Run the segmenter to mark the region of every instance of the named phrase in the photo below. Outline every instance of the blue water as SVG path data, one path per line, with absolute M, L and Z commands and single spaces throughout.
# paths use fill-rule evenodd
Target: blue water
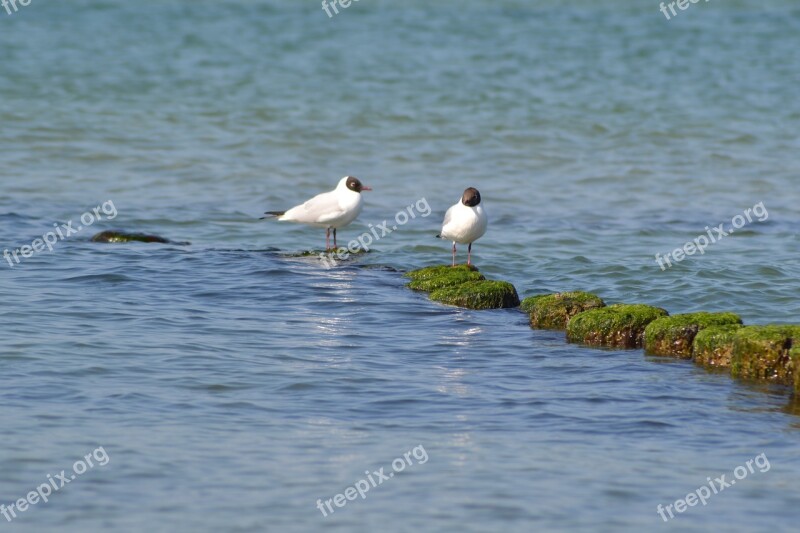
M 33 1 L 9 17 L 0 9 L 0 246 L 13 252 L 70 220 L 82 230 L 15 265 L 1 261 L 0 503 L 8 506 L 101 446 L 109 458 L 8 522 L 0 514 L 0 527 L 12 531 L 652 531 L 790 531 L 797 528 L 800 408 L 786 387 L 739 382 L 684 362 L 647 357 L 640 351 L 595 350 L 565 343 L 561 332 L 532 331 L 519 310 L 476 312 L 440 306 L 406 289 L 400 271 L 449 261 L 449 244 L 433 239 L 445 210 L 467 186 L 479 187 L 491 220 L 488 234 L 474 246 L 473 258 L 485 275 L 514 282 L 521 294 L 590 289 L 610 302 L 649 303 L 678 312 L 734 310 L 748 323 L 800 323 L 799 221 L 800 9 L 791 0 L 700 2 L 667 22 L 655 1 L 359 1 L 330 19 L 316 1 Z M 345 242 L 423 199 L 433 208 L 374 244 L 370 253 L 328 269 L 316 258 L 293 255 L 324 246 L 324 231 L 257 220 L 262 211 L 286 208 L 335 185 L 347 173 L 373 187 L 358 223 L 338 233 Z M 654 260 L 761 202 L 769 214 L 663 272 Z M 656 511 L 761 454 L 771 465 L 665 523 Z M 428 456 L 326 517 L 315 506 L 420 445 Z M 89 243 L 94 232 L 118 228 L 151 232 L 191 245 Z M 105 204 L 111 208 L 81 225 L 81 215 Z

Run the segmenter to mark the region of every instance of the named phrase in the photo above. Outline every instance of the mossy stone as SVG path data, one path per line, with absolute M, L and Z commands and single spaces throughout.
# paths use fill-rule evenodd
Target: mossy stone
M 792 365 L 794 377 L 794 389 L 796 393 L 800 393 L 800 340 L 795 343 L 797 346 L 792 348 L 789 353 L 789 357 Z
M 693 346 L 693 358 L 696 363 L 707 367 L 728 368 L 731 366 L 731 361 L 736 334 L 743 326 L 739 325 L 725 325 L 721 326 L 711 326 L 698 332 L 694 339 Z
M 513 308 L 519 306 L 520 302 L 517 291 L 511 283 L 500 281 L 480 280 L 482 281 L 470 281 L 460 285 L 442 288 L 431 292 L 430 299 L 445 304 L 472 309 L 486 309 Z
M 800 326 L 788 325 L 768 325 L 764 326 L 749 326 L 741 329 L 736 334 L 731 362 L 732 376 L 750 379 L 768 380 L 781 383 L 792 384 L 794 379 L 794 366 L 789 353 L 793 347 L 800 346 Z
M 141 242 L 150 243 L 163 243 L 167 244 L 172 241 L 156 235 L 152 235 L 141 233 L 132 233 L 120 231 L 107 230 L 94 235 L 91 239 L 92 242 L 115 243 Z
M 530 324 L 532 328 L 541 329 L 564 330 L 569 320 L 574 316 L 585 311 L 605 307 L 604 301 L 594 294 L 577 291 L 534 296 L 524 299 L 521 304 L 521 309 L 530 313 Z
M 742 323 L 741 318 L 733 313 L 717 313 L 699 312 L 697 313 L 681 314 L 658 319 L 652 322 L 646 327 L 644 337 L 644 349 L 650 354 L 662 356 L 672 356 L 689 360 L 692 356 L 692 345 L 698 332 L 712 326 L 734 325 Z
M 447 287 L 457 286 L 467 282 L 485 280 L 484 276 L 478 272 L 460 269 L 451 269 L 451 270 L 438 276 L 422 279 L 413 280 L 406 285 L 413 290 L 429 292 Z
M 567 341 L 596 346 L 604 346 L 624 348 L 642 348 L 645 327 L 655 320 L 668 315 L 666 310 L 648 305 L 638 304 L 616 304 L 610 306 L 591 310 L 578 314 L 571 319 L 567 325 Z
M 431 279 L 436 277 L 453 275 L 457 273 L 479 272 L 477 268 L 471 265 L 458 265 L 454 267 L 447 265 L 435 266 L 427 267 L 407 272 L 404 276 L 415 281 Z

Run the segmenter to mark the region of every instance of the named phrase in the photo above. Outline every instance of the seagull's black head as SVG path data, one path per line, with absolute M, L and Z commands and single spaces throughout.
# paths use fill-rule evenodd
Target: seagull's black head
M 474 207 L 480 204 L 481 198 L 479 191 L 477 189 L 470 187 L 465 190 L 462 197 L 461 201 L 463 205 L 470 207 Z
M 358 178 L 352 176 L 348 176 L 346 183 L 347 188 L 355 192 L 359 193 L 363 191 L 371 191 L 371 188 L 363 185 Z

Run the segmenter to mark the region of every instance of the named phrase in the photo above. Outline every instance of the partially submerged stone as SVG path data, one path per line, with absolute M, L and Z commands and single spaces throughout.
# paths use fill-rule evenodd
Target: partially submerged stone
M 794 371 L 794 389 L 796 393 L 800 393 L 800 342 L 798 342 L 796 347 L 792 348 L 789 353 L 789 357 Z M 796 397 L 800 398 L 800 395 L 796 395 Z
M 698 332 L 693 341 L 693 358 L 696 363 L 706 367 L 727 368 L 731 367 L 731 361 L 736 333 L 744 326 L 738 325 L 725 325 L 723 326 L 711 326 Z
M 567 341 L 596 346 L 603 346 L 625 348 L 642 348 L 644 331 L 648 324 L 661 317 L 668 316 L 668 312 L 663 309 L 641 304 L 617 304 L 587 311 L 574 316 L 567 325 Z
M 449 265 L 441 265 L 435 266 L 427 267 L 407 272 L 404 276 L 414 281 L 425 280 L 443 276 L 449 276 L 457 273 L 478 272 L 478 269 L 472 265 L 458 265 L 454 267 Z
M 564 330 L 570 319 L 577 314 L 593 309 L 605 307 L 604 301 L 594 294 L 577 291 L 534 296 L 524 299 L 521 304 L 521 309 L 530 313 L 530 324 L 532 328 L 543 329 Z
M 359 249 L 354 252 L 350 252 L 347 248 L 332 249 L 327 251 L 323 250 L 306 250 L 295 252 L 282 252 L 280 255 L 284 257 L 296 258 L 318 257 L 325 265 L 334 266 L 339 262 L 346 261 L 352 257 L 369 253 L 369 250 Z
M 160 236 L 141 233 L 135 233 L 110 230 L 106 230 L 95 235 L 91 238 L 91 242 L 116 243 L 141 242 L 148 243 L 161 243 L 168 244 L 172 242 Z
M 437 276 L 413 280 L 406 285 L 413 290 L 429 292 L 447 287 L 454 287 L 472 281 L 478 281 L 485 280 L 484 276 L 478 272 L 461 269 L 452 269 Z
M 450 305 L 472 309 L 486 309 L 513 308 L 519 306 L 520 302 L 516 289 L 512 284 L 502 281 L 479 280 L 481 281 L 471 281 L 455 286 L 447 287 L 433 291 L 430 295 L 431 300 Z
M 795 367 L 789 352 L 800 345 L 800 326 L 792 325 L 767 325 L 765 326 L 747 326 L 736 332 L 731 363 L 731 372 L 734 377 L 767 380 L 781 383 L 792 384 L 795 378 Z
M 742 323 L 741 318 L 733 313 L 717 313 L 700 312 L 696 313 L 682 314 L 657 319 L 649 324 L 645 329 L 644 342 L 644 348 L 649 354 L 664 356 L 672 356 L 687 359 L 692 358 L 692 346 L 698 332 L 712 326 L 736 325 Z

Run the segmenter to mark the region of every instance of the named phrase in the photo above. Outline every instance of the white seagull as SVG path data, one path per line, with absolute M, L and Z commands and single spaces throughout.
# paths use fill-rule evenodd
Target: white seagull
M 477 189 L 470 187 L 465 190 L 460 201 L 448 209 L 445 216 L 441 232 L 436 237 L 452 241 L 453 265 L 455 267 L 456 249 L 456 243 L 463 244 L 469 244 L 467 265 L 471 265 L 471 248 L 473 243 L 485 234 L 488 223 L 488 218 L 481 204 L 481 196 Z
M 365 186 L 354 176 L 344 176 L 333 191 L 319 194 L 302 204 L 285 211 L 268 211 L 265 218 L 275 218 L 279 221 L 293 222 L 307 224 L 315 227 L 326 228 L 326 251 L 330 250 L 329 242 L 331 229 L 333 230 L 334 248 L 337 249 L 336 236 L 336 230 L 352 223 L 359 215 L 363 207 L 362 191 L 372 191 L 370 187 Z

